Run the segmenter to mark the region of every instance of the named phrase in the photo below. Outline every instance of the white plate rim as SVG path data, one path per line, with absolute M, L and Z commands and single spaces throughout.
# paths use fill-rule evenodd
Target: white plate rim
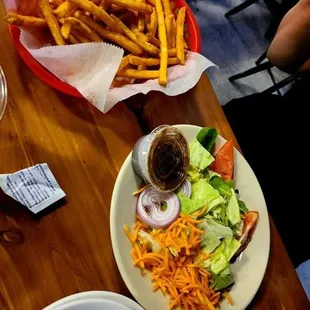
M 56 308 L 55 310 L 63 310 L 74 309 L 77 305 L 81 310 L 81 303 L 82 305 L 82 309 L 88 310 L 93 308 L 94 307 L 90 306 L 95 304 L 97 309 L 98 305 L 99 305 L 101 309 L 105 309 L 108 304 L 110 309 L 111 309 L 113 305 L 113 309 L 119 308 L 117 309 L 120 310 L 131 310 L 131 309 L 124 305 L 118 302 L 107 299 L 99 298 L 88 298 L 86 299 L 79 299 L 71 300 L 70 302 L 66 302 Z
M 125 267 L 121 263 L 121 252 L 118 247 L 116 238 L 114 232 L 116 229 L 116 223 L 113 221 L 116 217 L 116 202 L 117 193 L 119 190 L 120 184 L 124 174 L 126 173 L 126 168 L 131 162 L 131 157 L 132 153 L 131 151 L 123 163 L 116 180 L 112 195 L 110 213 L 110 231 L 112 243 L 112 247 L 115 259 L 120 272 L 123 279 L 127 287 L 136 300 L 139 302 L 139 294 L 131 284 L 131 281 L 125 276 Z M 242 309 L 232 306 L 231 309 L 234 310 L 244 310 L 251 302 L 255 296 L 263 280 L 267 267 L 269 259 L 270 249 L 270 225 L 268 216 L 265 218 L 268 228 L 268 232 L 266 232 L 268 237 L 266 241 L 267 245 L 267 251 L 265 257 L 265 261 L 261 263 L 261 272 L 259 280 L 257 282 L 258 284 L 254 291 L 252 295 L 248 297 L 248 301 L 247 302 Z M 254 172 L 246 160 L 240 152 L 234 147 L 234 152 L 237 152 L 243 159 L 248 166 L 250 171 L 257 183 L 262 197 L 264 202 L 264 206 L 268 214 L 268 210 L 261 187 Z M 179 124 L 177 125 L 172 125 L 174 126 L 182 131 L 182 130 L 190 127 L 194 128 L 198 131 L 204 127 L 194 125 L 184 124 Z M 219 135 L 220 139 L 227 141 L 225 138 Z
M 117 293 L 106 291 L 85 291 L 87 292 L 82 292 L 70 295 L 61 299 L 57 301 L 56 301 L 43 309 L 44 310 L 57 310 L 57 308 L 71 302 L 80 300 L 97 299 L 106 299 L 108 300 L 117 302 L 133 310 L 143 310 L 143 308 L 137 303 L 131 299 L 125 296 L 121 295 Z

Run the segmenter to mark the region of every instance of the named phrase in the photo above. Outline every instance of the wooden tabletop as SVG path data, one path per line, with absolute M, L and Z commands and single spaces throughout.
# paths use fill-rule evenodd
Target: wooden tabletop
M 108 290 L 131 296 L 121 278 L 114 260 L 109 233 L 109 213 L 112 190 L 120 167 L 137 139 L 146 132 L 161 124 L 171 124 L 184 123 L 216 127 L 221 135 L 227 138 L 234 138 L 207 76 L 203 75 L 196 87 L 185 94 L 175 97 L 167 97 L 158 93 L 151 93 L 147 96 L 138 96 L 125 103 L 120 103 L 107 114 L 103 114 L 84 100 L 73 99 L 46 86 L 27 69 L 18 56 L 10 40 L 6 26 L 3 20 L 3 8 L 0 4 L 0 63 L 6 75 L 9 89 L 8 107 L 0 124 L 0 173 L 9 173 L 40 163 L 47 163 L 67 196 L 64 203 L 43 216 L 35 217 L 6 196 L 0 192 L 0 230 L 19 230 L 24 238 L 13 242 L 0 242 L 0 310 L 33 310 L 40 309 L 65 296 L 86 290 Z M 269 263 L 265 277 L 257 295 L 250 306 L 251 309 L 276 309 L 299 310 L 309 309 L 309 304 L 287 253 L 271 220 L 271 249 Z

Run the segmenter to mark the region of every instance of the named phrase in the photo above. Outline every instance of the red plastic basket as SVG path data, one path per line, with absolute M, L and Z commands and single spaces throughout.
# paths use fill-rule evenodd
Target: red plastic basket
M 20 31 L 18 27 L 13 25 L 9 25 L 9 31 L 13 42 L 20 56 L 32 72 L 41 79 L 45 83 L 61 92 L 71 96 L 80 98 L 84 96 L 82 96 L 77 89 L 60 80 L 32 57 L 32 56 L 27 50 L 20 42 Z M 187 4 L 185 0 L 174 0 L 177 9 L 178 8 L 186 6 L 187 10 L 185 30 L 185 37 L 191 51 L 200 53 L 201 49 L 201 37 L 199 27 L 193 13 Z

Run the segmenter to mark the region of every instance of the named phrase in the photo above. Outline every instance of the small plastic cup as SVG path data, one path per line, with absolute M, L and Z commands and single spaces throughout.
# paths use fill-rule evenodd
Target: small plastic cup
M 187 140 L 183 135 L 180 130 L 172 126 L 167 125 L 163 125 L 156 128 L 149 134 L 139 139 L 135 145 L 132 154 L 132 165 L 135 173 L 143 179 L 146 184 L 150 184 L 159 191 L 164 192 L 170 192 L 175 190 L 184 182 L 189 164 L 189 149 Z
M 0 67 L 0 121 L 4 113 L 6 107 L 7 101 L 7 85 L 5 76 L 1 66 Z

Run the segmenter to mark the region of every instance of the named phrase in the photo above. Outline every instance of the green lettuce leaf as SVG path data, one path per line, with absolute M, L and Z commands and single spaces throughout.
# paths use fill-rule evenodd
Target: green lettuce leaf
M 205 246 L 205 247 L 204 251 L 208 254 L 212 253 L 220 244 L 220 239 L 224 238 L 225 237 L 230 237 L 233 235 L 232 230 L 228 227 L 222 225 L 213 220 L 213 219 L 208 218 L 203 220 L 203 222 L 199 225 L 199 229 L 203 230 L 205 232 L 202 236 L 201 246 Z
M 224 199 L 219 194 L 205 179 L 202 179 L 192 185 L 192 193 L 191 198 L 187 198 L 182 192 L 178 192 L 177 195 L 180 201 L 181 205 L 181 212 L 184 214 L 190 214 L 198 210 L 207 205 L 208 206 L 207 213 L 213 209 L 224 202 Z
M 232 194 L 229 200 L 227 207 L 227 215 L 228 219 L 232 226 L 236 225 L 241 220 L 240 215 L 239 206 L 237 198 L 234 190 L 232 188 L 231 191 Z
M 215 208 L 210 212 L 212 218 L 218 222 L 220 224 L 226 226 L 228 226 L 228 220 L 227 216 L 226 211 L 227 208 L 225 204 L 221 204 Z
M 200 130 L 196 137 L 197 141 L 207 150 L 210 152 L 212 148 L 215 143 L 217 136 L 218 135 L 216 129 L 212 128 L 205 127 Z
M 146 232 L 142 230 L 139 230 L 138 233 L 138 240 L 139 240 L 141 244 L 145 243 L 150 247 L 152 252 L 156 253 L 161 251 L 161 247 L 157 241 L 149 234 Z
M 240 200 L 238 200 L 238 202 L 239 208 L 241 213 L 244 214 L 248 212 L 249 210 L 244 202 Z
M 244 225 L 244 221 L 242 220 L 234 226 L 233 229 L 234 236 L 241 237 L 242 235 Z
M 232 195 L 231 192 L 231 188 L 222 178 L 218 176 L 215 176 L 211 178 L 209 182 L 211 186 L 217 190 L 221 195 L 225 197 L 229 197 Z
M 189 146 L 190 152 L 190 163 L 201 171 L 208 167 L 214 160 L 213 156 L 196 140 L 189 144 L 191 145 Z
M 187 174 L 188 178 L 191 183 L 194 183 L 200 180 L 203 176 L 203 175 L 199 173 L 199 171 L 196 167 L 191 164 L 190 163 L 188 170 L 187 169 Z
M 234 282 L 233 274 L 232 273 L 229 267 L 229 266 L 223 270 L 218 274 L 213 274 L 212 277 L 213 285 L 212 285 L 214 290 L 221 290 L 233 284 Z
M 221 247 L 229 262 L 234 255 L 237 251 L 241 245 L 239 241 L 232 237 L 227 237 L 229 238 L 224 238 L 221 244 Z
M 223 239 L 222 239 L 221 243 L 217 248 L 214 253 L 214 255 L 210 258 L 204 261 L 202 264 L 203 267 L 209 270 L 214 274 L 218 274 L 222 271 L 229 266 L 229 262 L 240 246 L 241 245 L 239 241 L 238 241 L 232 237 L 227 237 Z M 201 250 L 204 251 L 206 250 L 205 247 Z
M 211 271 L 213 274 L 217 274 L 219 273 L 227 267 L 229 262 L 222 249 L 219 247 L 216 251 L 216 253 L 212 256 L 211 261 Z
M 206 221 L 208 225 L 209 228 L 215 233 L 217 237 L 221 239 L 227 237 L 231 237 L 233 236 L 233 232 L 232 231 L 229 227 L 222 225 L 218 223 L 212 219 L 207 219 Z
M 184 195 L 182 192 L 178 192 L 177 195 L 180 201 L 181 207 L 181 213 L 186 214 L 190 214 L 198 210 L 202 207 L 201 204 L 202 203 L 198 203 L 191 199 L 185 196 Z
M 207 181 L 206 179 L 202 179 L 192 185 L 192 191 L 191 200 L 195 201 L 196 204 L 200 205 L 200 207 L 208 206 L 207 212 L 209 212 L 217 206 L 223 203 L 224 203 L 224 198 L 220 196 L 219 192 L 212 187 Z
M 207 168 L 207 169 L 204 170 L 203 173 L 204 178 L 208 180 L 209 182 L 213 177 L 218 176 L 216 177 L 221 177 L 221 175 L 216 172 L 213 171 Z
M 221 243 L 219 238 L 217 236 L 207 224 L 204 228 L 204 232 L 206 232 L 202 235 L 201 242 L 201 246 L 204 247 L 204 252 L 208 254 L 212 253 L 220 244 Z
M 231 188 L 234 188 L 234 181 L 232 180 L 228 180 L 224 182 Z

